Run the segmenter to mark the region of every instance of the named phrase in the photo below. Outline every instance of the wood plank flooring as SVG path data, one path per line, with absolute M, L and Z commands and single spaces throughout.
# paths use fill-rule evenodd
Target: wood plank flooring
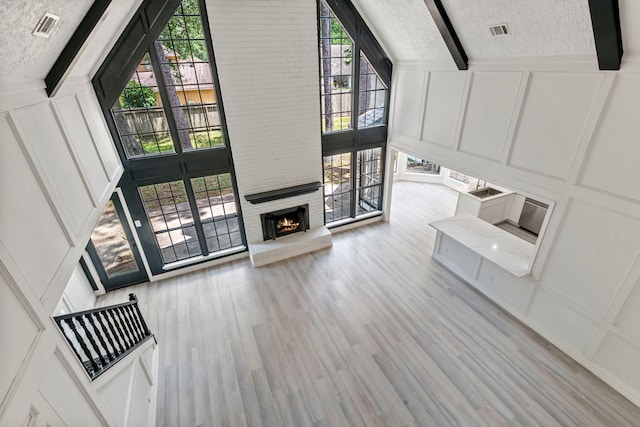
M 334 234 L 334 247 L 255 270 L 246 259 L 148 285 L 138 285 L 100 297 L 99 305 L 125 301 L 129 291 L 139 295 L 141 309 L 160 345 L 160 368 L 157 425 L 163 427 L 186 426 L 613 426 L 640 426 L 640 409 L 430 259 L 436 232 L 427 223 L 453 214 L 457 193 L 438 185 L 399 182 L 394 185 L 392 220 Z

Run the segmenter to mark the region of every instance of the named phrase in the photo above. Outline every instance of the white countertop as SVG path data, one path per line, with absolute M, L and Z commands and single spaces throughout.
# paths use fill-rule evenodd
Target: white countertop
M 517 277 L 523 277 L 530 273 L 530 264 L 534 251 L 534 245 L 470 214 L 464 213 L 455 216 L 430 223 L 432 227 L 455 240 Z

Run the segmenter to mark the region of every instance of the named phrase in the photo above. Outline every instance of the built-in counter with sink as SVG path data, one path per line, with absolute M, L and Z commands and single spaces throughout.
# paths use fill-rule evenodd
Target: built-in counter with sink
M 458 200 L 455 213 L 458 214 L 465 213 L 469 213 L 482 219 L 492 224 L 497 224 L 504 221 L 508 218 L 513 201 L 514 192 L 505 189 L 492 187 L 491 185 L 471 191 L 459 191 Z
M 537 233 L 527 231 L 522 225 L 523 208 L 529 199 L 525 196 L 493 185 L 470 191 L 459 190 L 459 195 L 455 216 L 432 222 L 430 225 L 438 231 L 434 247 L 433 258 L 493 300 L 512 312 L 520 312 L 524 309 L 534 285 L 531 273 L 541 240 Z M 543 233 L 549 219 L 550 209 L 545 216 L 539 232 Z
M 530 275 L 536 248 L 534 245 L 469 213 L 465 213 L 433 222 L 429 225 L 438 230 L 433 255 L 434 259 L 491 299 L 512 313 L 521 312 L 526 309 L 526 304 L 535 284 Z

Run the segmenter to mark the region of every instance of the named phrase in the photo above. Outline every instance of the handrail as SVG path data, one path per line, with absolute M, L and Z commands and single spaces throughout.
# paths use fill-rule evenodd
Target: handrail
M 138 306 L 138 300 L 134 293 L 130 293 L 128 302 L 69 314 L 60 315 L 53 318 L 75 354 L 87 372 L 91 380 L 95 379 L 146 341 L 153 336 L 147 326 Z

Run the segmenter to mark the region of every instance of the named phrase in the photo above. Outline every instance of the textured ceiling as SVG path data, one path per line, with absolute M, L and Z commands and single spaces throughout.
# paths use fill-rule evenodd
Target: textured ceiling
M 31 80 L 44 78 L 77 27 L 92 4 L 92 0 L 54 0 L 40 1 L 18 0 L 0 0 L 0 26 L 2 33 L 0 40 L 0 80 L 4 83 L 15 81 Z M 45 11 L 61 17 L 49 38 L 43 38 L 30 35 Z
M 469 58 L 492 58 L 534 56 L 575 55 L 595 55 L 595 47 L 588 4 L 587 0 L 443 0 L 444 6 Z M 490 36 L 489 26 L 507 23 L 512 34 L 508 36 Z
M 636 0 L 622 0 L 619 2 L 620 12 L 621 28 L 622 32 L 624 53 L 623 58 L 630 56 L 634 56 L 636 59 L 640 58 L 640 1 Z
M 568 55 L 596 55 L 587 0 L 443 0 L 445 8 L 470 59 Z M 92 0 L 49 0 L 45 2 L 32 0 L 0 0 L 0 27 L 3 31 L 0 37 L 0 82 L 6 83 L 44 78 L 92 3 Z M 450 56 L 426 7 L 423 0 L 352 0 L 383 45 L 394 60 L 451 60 Z M 113 4 L 83 53 L 82 60 L 73 71 L 73 75 L 90 75 L 118 35 L 141 0 L 113 0 Z M 625 56 L 640 57 L 640 0 L 620 0 L 620 12 Z M 49 39 L 32 36 L 31 32 L 45 11 L 61 16 L 61 20 Z M 489 25 L 508 23 L 512 35 L 504 37 L 492 37 L 489 33 Z
M 451 59 L 446 46 L 425 5 L 423 0 L 352 0 L 363 17 L 385 48 L 389 50 L 388 54 L 395 60 Z

